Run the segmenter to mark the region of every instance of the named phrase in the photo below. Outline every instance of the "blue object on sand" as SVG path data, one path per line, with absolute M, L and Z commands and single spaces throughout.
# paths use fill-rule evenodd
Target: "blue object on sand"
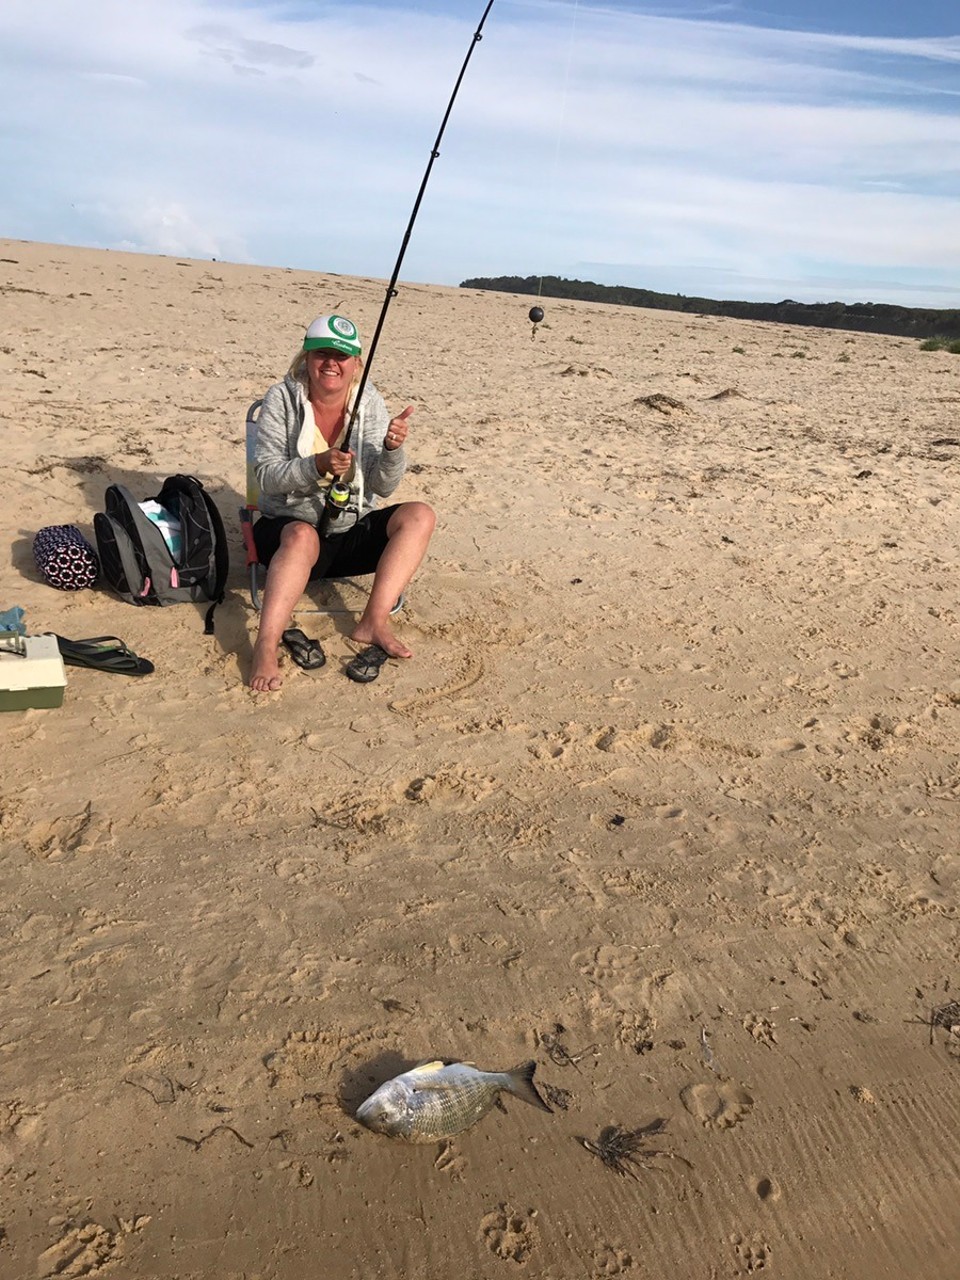
M 26 635 L 25 612 L 20 606 L 16 606 L 0 612 L 0 634 Z

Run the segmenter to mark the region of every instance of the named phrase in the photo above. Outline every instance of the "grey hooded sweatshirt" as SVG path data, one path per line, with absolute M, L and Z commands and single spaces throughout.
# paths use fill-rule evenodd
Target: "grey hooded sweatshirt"
M 263 516 L 286 516 L 317 524 L 323 510 L 326 492 L 332 477 L 318 474 L 315 461 L 315 431 L 311 415 L 305 427 L 306 392 L 302 383 L 288 374 L 283 381 L 271 386 L 264 395 L 258 421 L 254 468 L 260 490 L 259 509 Z M 403 446 L 387 452 L 382 446 L 391 417 L 380 393 L 367 383 L 350 443 L 357 462 L 347 478 L 355 490 L 360 516 L 374 509 L 377 497 L 388 498 L 398 486 L 407 465 Z

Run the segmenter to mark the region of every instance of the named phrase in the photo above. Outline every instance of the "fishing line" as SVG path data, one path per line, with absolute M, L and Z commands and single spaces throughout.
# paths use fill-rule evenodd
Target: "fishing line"
M 396 284 L 402 263 L 433 165 L 439 154 L 439 147 L 456 98 L 473 52 L 482 37 L 482 29 L 495 0 L 488 0 L 478 26 L 474 33 L 437 134 L 401 245 L 398 257 L 389 282 L 377 324 L 368 351 L 347 429 L 342 443 L 339 447 L 344 451 L 348 450 L 350 437 L 358 416 L 362 396 L 390 302 L 397 294 Z
M 550 198 L 548 202 L 548 208 L 552 209 L 556 207 L 555 197 L 561 145 L 563 140 L 572 64 L 579 4 L 579 0 L 575 0 L 572 17 L 561 101 L 560 117 L 557 128 L 552 171 L 550 182 Z M 543 276 L 541 275 L 538 282 L 537 304 L 529 310 L 529 319 L 533 325 L 531 337 L 535 339 L 537 326 L 544 318 L 544 310 L 541 304 L 542 298 Z

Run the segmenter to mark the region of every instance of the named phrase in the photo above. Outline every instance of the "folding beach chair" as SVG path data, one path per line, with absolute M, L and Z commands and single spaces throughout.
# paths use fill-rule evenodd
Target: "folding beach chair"
M 259 487 L 254 468 L 258 421 L 262 400 L 257 400 L 249 408 L 246 419 L 246 504 L 239 513 L 249 576 L 251 600 L 256 611 L 260 611 L 260 565 L 253 535 L 253 520 L 259 509 Z M 363 603 L 357 606 L 314 604 L 310 607 L 297 605 L 295 613 L 342 614 L 362 613 Z M 326 583 L 354 588 L 362 592 L 366 590 L 362 583 L 353 578 L 345 579 L 319 579 L 321 587 Z M 402 593 L 391 611 L 391 615 L 396 614 L 403 606 L 405 598 Z

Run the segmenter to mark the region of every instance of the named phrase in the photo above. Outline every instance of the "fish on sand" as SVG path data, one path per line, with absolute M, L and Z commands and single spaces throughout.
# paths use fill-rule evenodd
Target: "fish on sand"
M 552 1109 L 539 1094 L 533 1080 L 536 1064 L 531 1060 L 505 1071 L 482 1071 L 469 1062 L 436 1060 L 422 1063 L 383 1084 L 360 1105 L 356 1119 L 375 1132 L 410 1142 L 428 1142 L 441 1141 L 465 1130 L 477 1122 L 493 1107 L 501 1092 L 507 1092 L 542 1110 L 552 1113 Z

